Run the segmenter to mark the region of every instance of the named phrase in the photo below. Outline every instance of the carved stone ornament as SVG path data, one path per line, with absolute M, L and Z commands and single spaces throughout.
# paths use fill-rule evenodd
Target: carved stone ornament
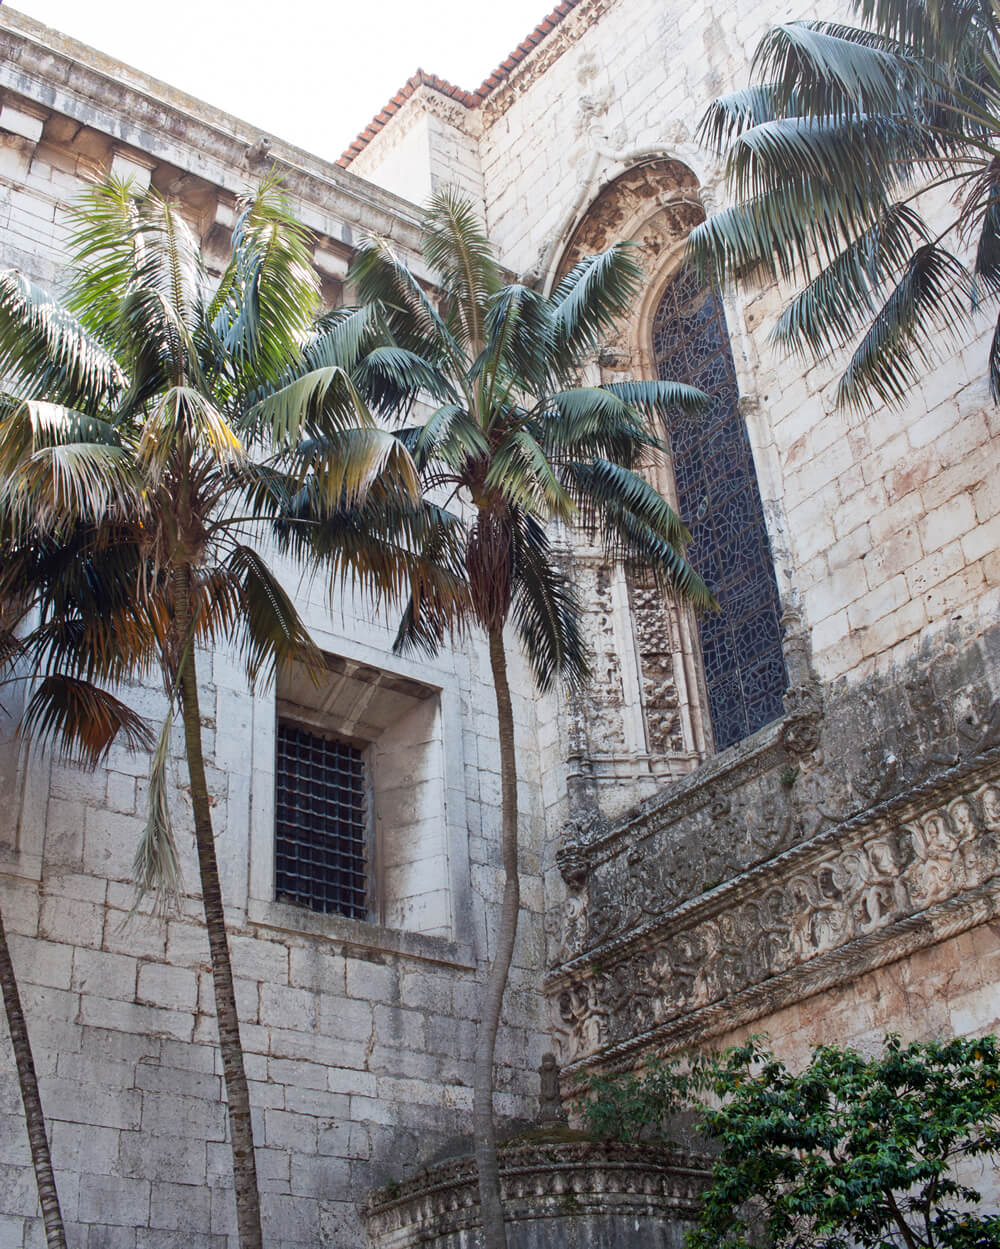
M 540 1125 L 566 1123 L 567 1115 L 562 1106 L 560 1089 L 559 1068 L 553 1053 L 548 1051 L 543 1056 L 539 1071 L 540 1082 L 539 1101 L 539 1110 L 536 1122 Z
M 570 890 L 577 891 L 585 885 L 589 868 L 589 863 L 585 850 L 578 842 L 568 841 L 557 850 L 555 857 L 556 865 L 565 883 Z
M 679 1036 L 690 1039 L 699 1014 L 708 1018 L 707 1034 L 741 1022 L 728 1007 L 761 985 L 748 1018 L 758 1017 L 823 986 L 843 982 L 898 956 L 899 941 L 914 943 L 914 917 L 925 917 L 924 944 L 1000 914 L 1000 750 L 994 749 L 988 761 L 978 766 L 962 765 L 941 779 L 936 794 L 897 800 L 895 812 L 847 819 L 687 905 L 664 913 L 659 920 L 602 949 L 592 924 L 590 949 L 553 973 L 550 988 L 558 1055 L 563 1067 Z M 727 1004 L 722 1019 L 713 1006 Z M 775 991 L 780 980 L 787 999 Z M 600 893 L 599 878 L 590 887 Z
M 555 964 L 547 979 L 557 1058 L 563 1068 L 631 1062 L 636 1052 L 654 1045 L 663 1051 L 701 1042 L 1000 915 L 1000 702 L 987 682 L 996 642 L 982 640 L 944 662 L 919 660 L 853 688 L 822 692 L 811 676 L 806 652 L 785 652 L 793 679 L 783 720 L 587 837 L 588 883 L 566 921 Z
M 697 1215 L 700 1195 L 708 1182 L 710 1159 L 670 1145 L 646 1143 L 555 1141 L 503 1147 L 498 1152 L 501 1192 L 512 1243 L 537 1243 L 516 1225 L 546 1228 L 554 1243 L 602 1245 L 624 1221 L 642 1244 L 680 1243 L 684 1228 Z M 408 1180 L 370 1194 L 363 1212 L 369 1244 L 375 1249 L 421 1249 L 472 1244 L 480 1223 L 477 1172 L 472 1157 L 440 1164 Z
M 819 747 L 823 705 L 822 688 L 812 666 L 809 638 L 797 607 L 788 604 L 780 620 L 784 631 L 783 650 L 790 683 L 783 700 L 785 713 L 780 732 L 780 742 L 785 751 L 794 758 L 800 759 L 812 753 Z

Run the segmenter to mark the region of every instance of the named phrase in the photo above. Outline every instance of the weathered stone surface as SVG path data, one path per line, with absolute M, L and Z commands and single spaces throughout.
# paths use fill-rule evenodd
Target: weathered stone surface
M 707 1176 L 707 1158 L 662 1146 L 579 1142 L 539 1142 L 500 1149 L 500 1177 L 508 1240 L 513 1249 L 549 1249 L 569 1244 L 584 1249 L 628 1249 L 638 1243 L 654 1243 L 668 1249 L 682 1249 L 684 1231 L 690 1226 Z M 372 1194 L 363 1212 L 370 1249 L 403 1249 L 426 1245 L 438 1249 L 473 1249 L 479 1242 L 478 1182 L 472 1158 L 440 1164 L 402 1184 L 394 1182 Z

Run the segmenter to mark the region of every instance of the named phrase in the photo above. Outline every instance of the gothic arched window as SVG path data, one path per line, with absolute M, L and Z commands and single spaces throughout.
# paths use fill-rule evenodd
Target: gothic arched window
M 653 321 L 653 347 L 658 377 L 697 386 L 711 397 L 707 408 L 695 416 L 673 411 L 667 423 L 680 515 L 694 536 L 689 556 L 720 602 L 720 613 L 700 615 L 699 628 L 715 748 L 722 750 L 780 716 L 787 680 L 781 644 L 779 602 L 763 511 L 745 424 L 739 409 L 737 382 L 721 301 L 712 289 L 704 287 L 690 269 L 683 268 L 669 281 Z

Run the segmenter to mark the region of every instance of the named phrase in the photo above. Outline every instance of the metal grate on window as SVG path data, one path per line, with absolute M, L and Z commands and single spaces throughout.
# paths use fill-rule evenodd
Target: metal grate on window
M 361 752 L 352 745 L 336 739 L 313 734 L 294 725 L 279 721 L 277 735 L 276 807 L 276 895 L 279 901 L 290 901 L 324 913 L 334 913 L 361 919 L 368 917 L 368 834 L 365 768 Z

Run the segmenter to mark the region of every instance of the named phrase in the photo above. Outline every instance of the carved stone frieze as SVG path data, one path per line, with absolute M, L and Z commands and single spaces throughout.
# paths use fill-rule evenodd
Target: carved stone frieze
M 867 817 L 852 817 L 701 897 L 667 911 L 654 924 L 636 925 L 631 882 L 612 903 L 608 885 L 592 879 L 590 896 L 603 900 L 601 920 L 589 926 L 587 953 L 554 973 L 550 990 L 561 1064 L 580 1063 L 608 1047 L 620 1046 L 663 1025 L 839 951 L 848 975 L 866 969 L 846 956 L 860 940 L 893 928 L 934 908 L 991 886 L 1000 892 L 1000 750 L 994 747 L 983 761 L 952 768 L 940 778 L 934 794 L 921 791 Z M 601 949 L 618 926 L 617 915 L 625 914 L 629 937 L 616 948 Z
M 792 680 L 784 718 L 611 824 L 578 831 L 576 848 L 580 869 L 572 916 L 566 911 L 548 987 L 562 1066 L 625 1052 L 654 1037 L 657 1045 L 734 1026 L 729 1005 L 736 1002 L 746 1022 L 776 1009 L 775 1000 L 797 1001 L 817 984 L 835 984 L 888 960 L 888 953 L 989 918 L 1000 904 L 1000 710 L 990 641 L 954 650 L 851 689 L 823 690 L 794 645 L 786 651 Z
M 681 1224 L 694 1217 L 711 1171 L 709 1157 L 664 1144 L 608 1142 L 552 1142 L 502 1147 L 498 1155 L 501 1193 L 509 1226 L 524 1220 L 545 1220 L 557 1241 L 564 1243 L 568 1234 L 572 1243 L 601 1244 L 609 1231 L 600 1220 L 629 1218 L 641 1238 L 662 1239 L 664 1225 Z M 475 1161 L 470 1157 L 441 1163 L 411 1179 L 371 1194 L 363 1211 L 369 1243 L 381 1249 L 402 1249 L 439 1244 L 470 1246 L 479 1223 L 479 1195 Z M 553 1219 L 571 1225 L 561 1233 Z
M 637 647 L 648 750 L 651 754 L 683 751 L 684 747 L 677 683 L 674 666 L 681 647 L 677 634 L 675 609 L 655 586 L 639 584 L 633 577 L 629 579 L 629 599 Z
M 616 629 L 612 581 L 613 569 L 591 565 L 581 567 L 578 573 L 584 589 L 580 600 L 586 604 L 584 626 L 591 657 L 591 679 L 585 692 L 573 696 L 571 707 L 571 739 L 581 752 L 588 755 L 625 752 L 630 745 L 624 734 L 623 709 L 625 702 L 620 641 Z

